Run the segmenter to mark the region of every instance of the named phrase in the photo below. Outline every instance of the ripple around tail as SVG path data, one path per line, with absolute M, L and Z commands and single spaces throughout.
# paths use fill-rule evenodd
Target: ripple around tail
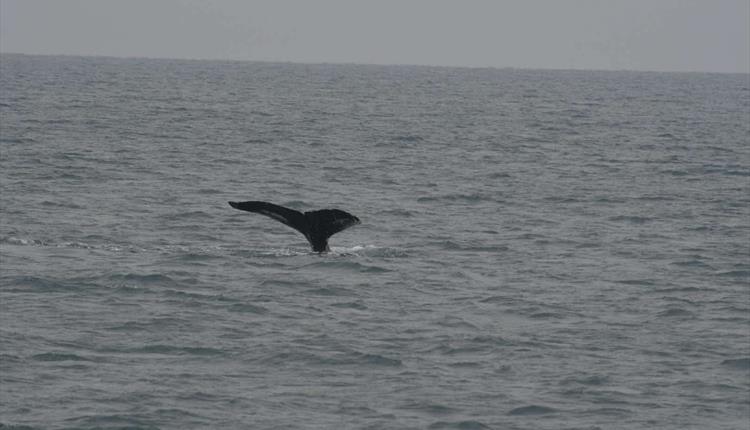
M 352 272 L 375 273 L 379 273 L 390 272 L 391 270 L 381 266 L 364 264 L 352 261 L 335 261 L 322 261 L 309 264 L 303 267 L 310 268 L 317 268 L 329 270 L 340 270 Z
M 308 248 L 273 248 L 275 249 L 261 250 L 253 250 L 241 249 L 233 252 L 233 254 L 241 257 L 253 259 L 262 258 L 268 258 L 291 257 L 310 255 L 314 253 Z
M 331 247 L 331 255 L 337 256 L 340 255 L 344 256 L 349 255 L 375 257 L 405 257 L 410 254 L 404 249 L 389 247 L 380 247 L 373 245 L 356 245 L 351 247 L 341 247 L 335 246 Z
M 0 245 L 28 246 L 35 247 L 68 248 L 78 249 L 99 250 L 113 252 L 120 252 L 124 251 L 131 252 L 138 252 L 143 250 L 131 245 L 123 245 L 111 242 L 107 243 L 90 243 L 83 241 L 68 241 L 58 242 L 46 239 L 22 238 L 11 236 L 0 238 Z

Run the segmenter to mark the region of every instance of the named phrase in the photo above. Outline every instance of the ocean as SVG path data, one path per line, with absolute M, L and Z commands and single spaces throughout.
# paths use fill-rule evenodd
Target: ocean
M 747 429 L 750 422 L 750 75 L 458 68 L 2 55 L 0 61 L 0 427 L 4 429 L 694 429 Z M 302 211 L 337 207 L 359 217 L 362 223 L 332 237 L 330 254 L 313 254 L 303 235 L 272 219 L 230 208 L 229 201 L 264 200 Z

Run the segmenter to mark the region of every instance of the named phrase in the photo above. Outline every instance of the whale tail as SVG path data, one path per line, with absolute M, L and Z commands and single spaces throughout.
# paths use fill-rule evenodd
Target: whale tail
M 332 235 L 352 226 L 360 223 L 359 218 L 344 211 L 336 209 L 326 209 L 307 212 L 301 212 L 270 203 L 258 201 L 234 202 L 229 201 L 229 205 L 237 209 L 264 215 L 274 219 L 302 233 L 306 238 L 315 252 L 324 252 L 329 251 L 328 240 Z

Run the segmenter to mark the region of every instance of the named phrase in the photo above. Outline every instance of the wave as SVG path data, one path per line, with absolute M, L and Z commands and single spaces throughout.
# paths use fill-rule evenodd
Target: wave
M 400 209 L 396 208 L 398 209 L 389 209 L 381 211 L 380 212 L 380 213 L 388 215 L 390 215 L 398 217 L 409 217 L 409 218 L 414 216 L 414 213 L 410 211 L 404 209 Z
M 438 421 L 433 423 L 428 426 L 428 429 L 443 430 L 441 429 L 468 430 L 480 430 L 489 429 L 492 428 L 479 421 L 473 420 L 466 420 L 462 421 L 457 421 L 453 422 L 445 421 Z
M 234 251 L 230 254 L 252 260 L 263 258 L 293 257 L 317 254 L 311 251 L 309 247 L 301 248 L 288 248 L 277 248 L 265 250 L 251 249 L 242 249 Z
M 205 253 L 187 252 L 176 257 L 176 260 L 183 262 L 189 263 L 198 264 L 202 262 L 214 260 L 223 258 L 224 257 L 215 254 Z
M 694 260 L 678 261 L 670 263 L 670 265 L 681 267 L 703 268 L 708 269 L 714 270 L 714 267 L 704 262 L 699 260 L 693 259 Z
M 212 195 L 221 194 L 225 191 L 222 190 L 210 188 L 205 188 L 195 191 L 199 194 L 205 194 Z
M 153 430 L 158 428 L 150 420 L 145 418 L 141 415 L 121 414 L 115 414 L 111 415 L 103 414 L 97 415 L 86 415 L 65 419 L 69 426 L 71 424 L 74 426 L 65 428 L 112 428 L 132 430 Z M 183 411 L 179 418 L 194 415 L 187 411 Z M 177 419 L 176 415 L 174 418 Z
M 421 197 L 417 198 L 417 202 L 423 203 L 442 202 L 457 203 L 455 202 L 464 203 L 495 202 L 503 202 L 495 198 L 496 197 L 478 193 L 453 193 L 451 194 L 446 194 L 442 195 Z
M 59 280 L 51 278 L 46 278 L 34 276 L 11 276 L 0 278 L 1 289 L 7 292 L 42 293 L 55 292 L 76 292 L 90 290 L 100 288 L 100 286 L 92 283 L 88 280 L 75 278 L 67 280 Z
M 722 360 L 721 364 L 730 368 L 742 370 L 750 370 L 750 358 L 746 357 L 745 358 L 731 359 Z
M 353 296 L 356 294 L 351 290 L 346 288 L 338 287 L 322 287 L 318 288 L 312 288 L 305 291 L 307 294 L 312 295 L 324 296 L 339 297 Z
M 621 222 L 626 222 L 634 224 L 644 224 L 650 222 L 654 220 L 654 218 L 641 216 L 628 216 L 622 215 L 620 216 L 616 216 L 608 218 L 610 221 Z
M 69 202 L 58 202 L 46 200 L 41 203 L 42 206 L 55 207 L 63 208 L 68 209 L 85 209 L 85 207 Z M 63 177 L 63 179 L 81 179 L 83 178 L 73 175 L 68 175 Z
M 355 256 L 378 257 L 384 257 L 388 258 L 399 257 L 405 257 L 409 256 L 409 252 L 405 249 L 390 247 L 381 247 L 374 245 L 356 245 L 351 247 L 344 247 L 332 246 L 330 255 L 337 256 L 344 256 L 351 255 Z
M 260 315 L 266 314 L 270 311 L 268 309 L 262 306 L 255 305 L 247 303 L 237 303 L 229 306 L 228 310 L 231 312 L 244 313 L 248 313 Z
M 495 172 L 490 174 L 487 176 L 491 179 L 499 179 L 508 178 L 512 177 L 509 173 L 501 172 Z
M 662 170 L 658 173 L 679 177 L 686 176 L 690 175 L 689 171 L 677 169 L 665 169 L 667 170 Z
M 381 273 L 390 272 L 391 270 L 381 266 L 365 264 L 353 261 L 344 261 L 326 260 L 324 261 L 316 262 L 303 266 L 306 268 L 315 268 L 350 271 L 368 273 Z
M 64 353 L 50 352 L 48 353 L 43 353 L 37 354 L 32 356 L 31 359 L 38 361 L 93 361 L 89 359 L 75 354 L 68 353 Z
M 125 245 L 111 242 L 95 244 L 82 241 L 70 241 L 56 242 L 52 240 L 28 238 L 21 238 L 12 236 L 0 238 L 0 244 L 20 246 L 50 247 L 57 248 L 67 248 L 84 249 L 101 250 L 115 252 L 124 252 L 122 251 L 133 252 L 142 251 L 143 249 L 130 245 Z
M 348 309 L 352 309 L 362 311 L 369 309 L 362 301 L 356 300 L 352 302 L 346 302 L 334 303 L 329 306 L 339 308 Z
M 401 360 L 384 356 L 379 354 L 363 353 L 356 352 L 352 354 L 353 356 L 353 363 L 359 363 L 369 365 L 391 367 L 399 367 L 403 364 Z
M 505 245 L 484 245 L 464 243 L 448 240 L 445 241 L 432 242 L 431 245 L 436 246 L 444 250 L 453 251 L 464 251 L 487 252 L 507 252 L 510 248 Z
M 458 410 L 447 406 L 435 403 L 426 402 L 422 401 L 412 400 L 406 404 L 400 407 L 400 409 L 411 410 L 427 413 L 433 415 L 443 415 L 452 414 L 458 412 Z
M 677 293 L 694 292 L 698 292 L 702 291 L 706 292 L 715 291 L 713 288 L 705 287 L 699 287 L 686 286 L 682 287 L 671 287 L 655 289 L 652 291 L 655 293 Z
M 222 257 L 226 249 L 220 245 L 200 246 L 170 245 L 148 247 L 112 242 L 109 238 L 93 235 L 84 237 L 92 239 L 91 241 L 65 241 L 57 242 L 53 240 L 7 236 L 0 239 L 0 245 L 26 246 L 39 247 L 82 249 L 104 251 L 118 253 L 122 252 L 133 253 L 146 253 L 153 252 L 165 254 L 174 254 L 175 258 L 190 262 L 195 262 L 214 259 Z M 287 249 L 262 252 L 256 256 L 281 255 L 301 255 L 308 254 L 308 252 L 294 252 Z M 221 239 L 211 236 L 196 237 L 208 242 L 217 242 Z
M 109 280 L 117 284 L 126 284 L 130 285 L 134 284 L 139 285 L 151 285 L 155 284 L 166 285 L 174 285 L 178 283 L 168 276 L 159 273 L 147 274 L 125 273 L 123 274 L 114 274 L 109 276 Z
M 750 169 L 746 170 L 727 170 L 722 172 L 723 175 L 730 176 L 739 176 L 746 177 L 750 176 Z
M 151 345 L 146 345 L 132 348 L 116 349 L 111 352 L 142 354 L 180 355 L 201 356 L 210 356 L 225 355 L 225 351 L 209 347 L 183 346 L 179 346 L 163 344 L 155 344 Z
M 25 238 L 19 238 L 10 236 L 12 237 L 6 237 L 0 238 L 0 244 L 14 245 L 21 246 L 42 246 L 46 245 L 46 242 L 37 239 Z
M 167 220 L 175 221 L 182 220 L 202 220 L 213 219 L 212 215 L 209 214 L 203 211 L 187 211 L 185 212 L 177 212 L 161 215 L 160 214 L 159 218 Z
M 16 138 L 0 137 L 0 143 L 15 144 L 27 144 L 36 142 L 34 139 L 30 138 Z
M 609 382 L 610 380 L 609 376 L 597 375 L 588 375 L 590 376 L 570 377 L 565 379 L 560 383 L 563 385 L 578 384 L 594 386 L 601 386 Z
M 553 203 L 579 203 L 583 202 L 583 200 L 571 197 L 559 196 L 551 196 L 547 197 L 544 197 L 542 200 L 546 202 Z
M 553 408 L 545 406 L 537 405 L 531 405 L 515 408 L 508 412 L 508 415 L 517 416 L 542 415 L 549 414 L 557 412 L 557 410 Z
M 414 145 L 426 140 L 423 137 L 418 135 L 410 135 L 402 135 L 394 136 L 389 139 L 385 140 L 380 140 L 374 145 L 377 147 L 401 147 L 409 145 Z
M 735 270 L 731 271 L 725 271 L 716 273 L 715 276 L 723 277 L 738 278 L 748 280 L 749 277 L 750 279 L 750 270 Z
M 424 138 L 418 135 L 401 135 L 399 136 L 395 136 L 392 140 L 396 142 L 411 143 L 421 142 L 424 141 Z
M 651 279 L 627 279 L 625 280 L 619 280 L 613 281 L 620 284 L 628 285 L 641 286 L 655 286 L 657 285 L 655 281 Z
M 356 367 L 360 366 L 373 367 L 399 367 L 403 366 L 402 360 L 374 353 L 364 353 L 356 351 L 350 351 L 332 354 L 328 353 L 315 353 L 304 350 L 292 350 L 268 354 L 255 360 L 264 363 L 275 363 L 302 362 L 308 365 L 315 366 L 331 365 L 338 366 L 352 366 Z
M 637 197 L 636 196 L 636 200 L 645 201 L 661 202 L 666 201 L 673 201 L 677 200 L 674 196 L 666 195 L 645 195 Z M 624 199 L 621 203 L 625 203 Z
M 685 309 L 679 308 L 671 308 L 656 314 L 660 317 L 665 317 L 672 318 L 670 317 L 685 318 L 694 318 L 695 314 Z

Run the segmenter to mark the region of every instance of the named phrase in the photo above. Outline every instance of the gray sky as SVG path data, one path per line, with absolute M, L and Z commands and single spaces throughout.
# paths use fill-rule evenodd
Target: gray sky
M 187 0 L 0 0 L 0 51 L 33 54 L 69 54 L 144 57 L 362 63 L 537 68 L 614 69 L 682 71 L 750 72 L 750 0 Z

